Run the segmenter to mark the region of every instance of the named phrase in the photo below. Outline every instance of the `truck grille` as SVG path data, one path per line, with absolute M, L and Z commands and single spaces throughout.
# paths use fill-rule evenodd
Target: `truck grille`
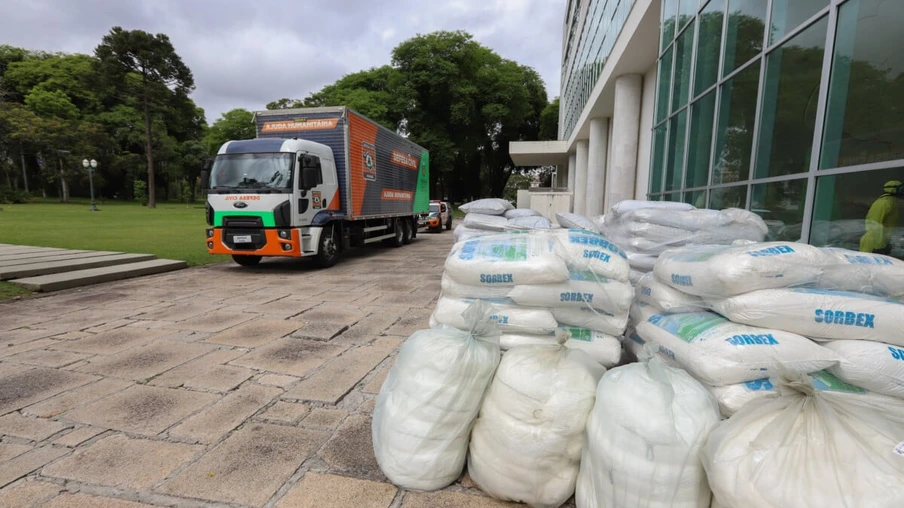
M 257 250 L 263 248 L 266 244 L 266 236 L 264 231 L 263 220 L 259 217 L 230 217 L 228 216 L 223 218 L 223 241 L 225 245 L 234 250 Z M 252 243 L 237 243 L 233 240 L 237 237 L 250 236 Z

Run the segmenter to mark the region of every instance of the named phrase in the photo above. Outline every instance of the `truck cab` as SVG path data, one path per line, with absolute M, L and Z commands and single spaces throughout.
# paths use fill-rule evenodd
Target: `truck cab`
M 257 264 L 263 256 L 283 256 L 302 257 L 317 254 L 322 228 L 308 227 L 328 222 L 340 208 L 338 180 L 333 154 L 329 147 L 308 140 L 255 139 L 227 142 L 220 149 L 210 168 L 207 209 L 208 231 L 208 249 L 211 254 L 231 254 L 237 263 L 244 265 Z

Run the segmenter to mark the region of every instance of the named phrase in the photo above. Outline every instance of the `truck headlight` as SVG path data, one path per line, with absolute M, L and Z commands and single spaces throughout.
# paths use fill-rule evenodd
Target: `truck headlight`
M 278 236 L 282 239 L 289 239 L 291 235 L 290 236 L 290 231 L 286 230 L 281 230 L 278 232 Z

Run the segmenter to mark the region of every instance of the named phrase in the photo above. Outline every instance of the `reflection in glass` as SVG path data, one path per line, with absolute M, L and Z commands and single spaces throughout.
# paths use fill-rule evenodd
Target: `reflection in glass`
M 678 18 L 677 25 L 677 30 L 680 31 L 687 23 L 693 19 L 698 7 L 698 0 L 679 0 Z
M 824 18 L 797 35 L 767 56 L 767 65 L 763 91 L 764 96 L 756 165 L 756 177 L 788 175 L 808 171 L 810 162 L 821 78 L 824 49 L 828 20 Z
M 690 88 L 692 55 L 694 39 L 695 25 L 691 25 L 681 34 L 676 42 L 675 49 L 675 67 L 673 81 L 672 113 L 673 112 L 688 103 Z
M 666 169 L 665 186 L 664 190 L 667 191 L 680 189 L 683 170 L 684 152 L 686 132 L 687 114 L 687 109 L 684 109 L 669 121 L 670 125 L 668 153 L 668 159 Z
M 904 33 L 899 24 L 904 17 L 904 2 L 883 0 L 850 0 L 841 6 L 838 17 L 821 164 L 822 169 L 873 163 L 904 158 Z
M 727 208 L 746 208 L 747 189 L 746 185 L 718 188 L 710 190 L 710 200 L 708 209 L 721 210 Z
M 751 199 L 751 211 L 758 214 L 766 223 L 769 230 L 766 240 L 798 241 L 801 237 L 801 226 L 803 219 L 807 181 L 805 178 L 792 180 L 753 185 Z
M 771 45 L 792 31 L 806 20 L 812 17 L 818 12 L 829 4 L 829 0 L 774 0 L 773 5 L 771 19 L 770 39 L 769 44 Z
M 657 193 L 662 191 L 662 180 L 663 170 L 665 166 L 665 155 L 667 135 L 667 124 L 664 124 L 654 130 L 653 137 L 653 153 L 650 183 L 651 181 L 650 193 Z
M 720 52 L 725 0 L 712 0 L 701 13 L 699 19 L 699 33 L 696 57 L 694 88 L 694 96 L 697 96 L 715 83 L 718 77 L 718 69 Z
M 669 102 L 672 79 L 672 58 L 673 48 L 670 48 L 662 57 L 659 63 L 658 84 L 656 114 L 656 124 L 667 118 L 669 111 Z
M 697 191 L 685 192 L 684 195 L 683 202 L 690 204 L 698 208 L 706 208 L 706 190 L 699 190 Z
M 741 66 L 762 51 L 766 19 L 767 0 L 729 0 L 728 17 L 725 46 L 725 60 L 722 75 L 725 76 Z
M 680 193 L 672 193 L 668 194 L 664 194 L 662 197 L 662 201 L 680 202 Z
M 712 133 L 716 101 L 716 91 L 712 91 L 691 106 L 691 119 L 690 134 L 688 138 L 688 155 L 685 188 L 701 187 L 707 185 L 709 174 L 709 165 L 712 142 Z
M 662 36 L 660 50 L 661 51 L 667 47 L 673 40 L 675 33 L 675 19 L 677 8 L 678 0 L 663 0 L 662 7 L 662 15 L 661 32 Z
M 867 252 L 884 253 L 904 259 L 904 224 L 900 221 L 904 211 L 904 192 L 896 190 L 904 179 L 904 168 L 896 168 L 822 177 L 817 179 L 816 198 L 812 228 L 810 234 L 810 243 L 819 246 L 834 246 Z
M 714 154 L 712 184 L 737 182 L 748 179 L 750 166 L 760 65 L 757 63 L 743 70 L 720 87 L 720 107 L 716 146 Z

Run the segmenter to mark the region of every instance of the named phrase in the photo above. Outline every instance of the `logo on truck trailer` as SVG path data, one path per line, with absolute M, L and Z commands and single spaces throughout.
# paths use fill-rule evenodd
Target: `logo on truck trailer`
M 363 162 L 363 179 L 371 181 L 376 181 L 376 147 L 370 143 L 365 141 L 362 142 Z
M 419 170 L 419 163 L 418 159 L 408 154 L 399 151 L 393 150 L 391 159 L 393 164 L 405 167 L 409 169 L 415 170 Z

